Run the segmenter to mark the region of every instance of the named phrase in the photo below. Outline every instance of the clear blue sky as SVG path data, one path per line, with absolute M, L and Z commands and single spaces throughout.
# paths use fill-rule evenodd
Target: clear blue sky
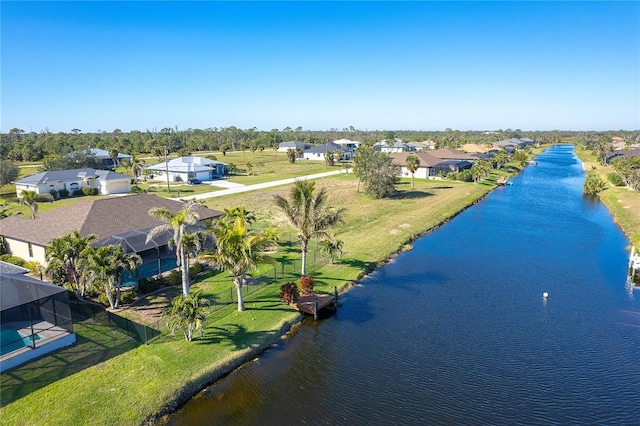
M 255 127 L 261 130 L 286 127 L 322 130 L 352 126 L 360 129 L 471 130 L 521 129 L 526 130 L 640 130 L 640 2 L 300 2 L 13 2 L 1 1 L 1 132 L 17 127 L 29 131 L 68 131 L 77 128 L 85 132 L 162 128 Z

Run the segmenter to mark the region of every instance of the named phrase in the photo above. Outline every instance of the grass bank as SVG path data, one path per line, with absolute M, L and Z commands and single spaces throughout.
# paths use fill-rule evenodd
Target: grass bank
M 302 317 L 298 313 L 278 300 L 280 282 L 264 287 L 246 298 L 246 312 L 238 313 L 232 305 L 215 312 L 205 323 L 205 336 L 187 344 L 180 336 L 164 336 L 147 346 L 136 345 L 108 331 L 108 339 L 117 339 L 109 345 L 103 343 L 93 334 L 85 338 L 83 327 L 75 328 L 81 338 L 80 345 L 65 349 L 1 375 L 1 388 L 11 390 L 3 393 L 0 415 L 3 424 L 40 425 L 71 425 L 92 424 L 129 425 L 155 421 L 158 416 L 173 410 L 204 386 L 254 357 L 278 341 L 287 330 Z M 331 291 L 334 286 L 344 289 L 398 252 L 408 248 L 411 241 L 448 220 L 486 195 L 494 186 L 492 182 L 477 184 L 442 181 L 416 181 L 415 189 L 411 189 L 409 179 L 398 185 L 399 192 L 393 199 L 375 200 L 356 192 L 357 181 L 354 175 L 340 175 L 319 181 L 316 186 L 327 188 L 332 206 L 347 208 L 346 223 L 335 230 L 337 238 L 344 241 L 344 256 L 334 265 L 314 266 L 311 273 L 319 291 Z M 218 209 L 244 205 L 270 226 L 278 228 L 283 236 L 294 232 L 272 202 L 274 194 L 287 194 L 289 186 L 209 200 L 209 206 Z M 232 285 L 230 279 L 218 274 L 209 274 L 195 286 L 202 289 L 205 297 L 214 297 L 221 284 L 220 280 L 226 280 L 229 289 Z M 101 353 L 101 359 L 77 365 L 72 356 L 73 352 L 82 352 L 82 343 L 89 350 Z M 277 254 L 283 257 L 296 255 L 297 245 Z M 39 371 L 37 378 L 29 376 L 30 372 Z M 57 359 L 63 367 L 53 368 Z M 64 364 L 75 365 L 73 369 L 65 369 Z
M 635 247 L 640 248 L 640 192 L 628 189 L 627 187 L 616 187 L 609 182 L 607 175 L 615 171 L 613 167 L 608 165 L 604 166 L 599 163 L 595 154 L 590 150 L 585 148 L 583 144 L 575 143 L 575 149 L 576 155 L 582 160 L 587 169 L 592 171 L 599 175 L 602 180 L 608 184 L 605 189 L 597 195 L 612 215 L 615 222 Z

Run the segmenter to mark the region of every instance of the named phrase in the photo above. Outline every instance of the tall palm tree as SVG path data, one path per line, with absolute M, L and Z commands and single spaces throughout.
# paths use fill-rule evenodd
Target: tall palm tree
M 220 220 L 228 220 L 232 222 L 237 218 L 239 218 L 246 222 L 246 224 L 250 225 L 255 222 L 256 218 L 255 214 L 247 209 L 243 206 L 241 207 L 235 207 L 228 209 L 224 209 L 224 215 Z
M 259 264 L 271 262 L 271 258 L 265 254 L 264 250 L 274 245 L 278 237 L 271 231 L 264 231 L 260 233 L 255 233 L 250 230 L 246 221 L 236 218 L 233 222 L 224 220 L 218 221 L 212 231 L 216 241 L 216 247 L 214 251 L 201 253 L 198 257 L 212 263 L 217 268 L 233 274 L 233 282 L 237 288 L 238 306 L 238 311 L 245 311 L 242 293 L 242 285 L 247 271 L 257 269 Z
M 209 305 L 209 300 L 200 296 L 200 291 L 198 289 L 188 296 L 182 295 L 174 298 L 168 308 L 164 311 L 163 315 L 167 320 L 167 324 L 171 331 L 182 330 L 187 341 L 192 341 L 194 330 L 199 330 L 203 335 L 203 323 L 206 317 L 205 306 Z
M 411 187 L 412 191 L 415 188 L 414 183 L 414 175 L 417 170 L 420 166 L 420 160 L 418 156 L 411 154 L 413 155 L 408 155 L 405 161 L 405 166 L 409 171 L 411 174 Z
M 86 278 L 83 273 L 84 265 L 81 261 L 92 248 L 91 243 L 98 238 L 93 234 L 83 237 L 76 229 L 63 236 L 53 239 L 45 249 L 45 254 L 48 265 L 46 271 L 50 276 L 58 272 L 65 276 L 70 284 L 75 294 L 79 297 L 84 297 L 88 288 L 88 284 Z
M 187 255 L 183 242 L 184 235 L 187 234 L 186 228 L 190 225 L 194 225 L 199 221 L 199 216 L 195 209 L 200 203 L 190 201 L 185 203 L 186 207 L 178 212 L 174 214 L 165 208 L 154 208 L 149 211 L 149 214 L 167 223 L 154 227 L 147 235 L 147 242 L 159 234 L 169 231 L 173 231 L 173 244 L 176 249 L 176 254 L 177 264 L 180 268 L 182 275 L 182 286 L 184 295 L 189 295 L 189 267 Z
M 291 190 L 290 201 L 279 195 L 275 196 L 275 203 L 285 214 L 293 226 L 297 229 L 302 255 L 301 276 L 306 275 L 306 264 L 308 244 L 311 239 L 325 240 L 333 238 L 327 228 L 338 223 L 344 223 L 344 208 L 336 210 L 326 207 L 327 199 L 327 194 L 324 188 L 315 194 L 315 181 L 297 180 Z
M 87 270 L 95 283 L 102 283 L 111 308 L 118 308 L 120 299 L 121 282 L 125 273 L 135 271 L 138 266 L 143 262 L 138 254 L 125 254 L 121 245 L 111 245 L 109 246 L 102 246 L 97 249 L 88 251 L 86 259 L 87 265 Z M 115 289 L 115 300 L 112 293 Z
M 30 190 L 21 190 L 19 196 L 20 200 L 20 204 L 28 206 L 31 212 L 32 219 L 36 219 L 36 214 L 38 210 L 38 206 L 37 201 L 38 195 L 36 191 Z
M 131 159 L 131 163 L 132 173 L 134 177 L 134 184 L 137 184 L 139 176 L 143 175 L 144 171 L 144 167 L 145 161 L 134 154 Z

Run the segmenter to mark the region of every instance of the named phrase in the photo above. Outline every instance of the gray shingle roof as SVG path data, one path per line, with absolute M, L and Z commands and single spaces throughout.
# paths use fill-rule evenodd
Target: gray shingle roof
M 78 230 L 83 237 L 92 234 L 97 235 L 99 242 L 112 236 L 138 230 L 148 229 L 165 223 L 148 214 L 150 208 L 163 207 L 175 214 L 184 208 L 183 202 L 163 198 L 149 194 L 135 194 L 126 196 L 84 201 L 77 204 L 48 211 L 38 215 L 36 219 L 32 219 L 18 216 L 11 216 L 0 220 L 0 234 L 5 236 L 46 246 L 53 239 L 64 235 L 73 230 Z M 224 213 L 203 206 L 196 208 L 201 220 L 219 217 Z
M 30 175 L 14 182 L 15 184 L 30 185 L 35 185 L 44 184 L 48 182 L 54 182 L 61 181 L 65 182 L 88 177 L 92 177 L 99 180 L 112 180 L 130 178 L 130 176 L 106 170 L 97 170 L 90 168 L 82 168 L 84 169 L 61 170 L 46 171 Z

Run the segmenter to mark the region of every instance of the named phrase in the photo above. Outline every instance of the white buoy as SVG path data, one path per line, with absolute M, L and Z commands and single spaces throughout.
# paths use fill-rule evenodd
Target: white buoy
M 547 299 L 549 295 L 546 291 L 545 293 L 544 291 L 543 296 L 546 300 Z

